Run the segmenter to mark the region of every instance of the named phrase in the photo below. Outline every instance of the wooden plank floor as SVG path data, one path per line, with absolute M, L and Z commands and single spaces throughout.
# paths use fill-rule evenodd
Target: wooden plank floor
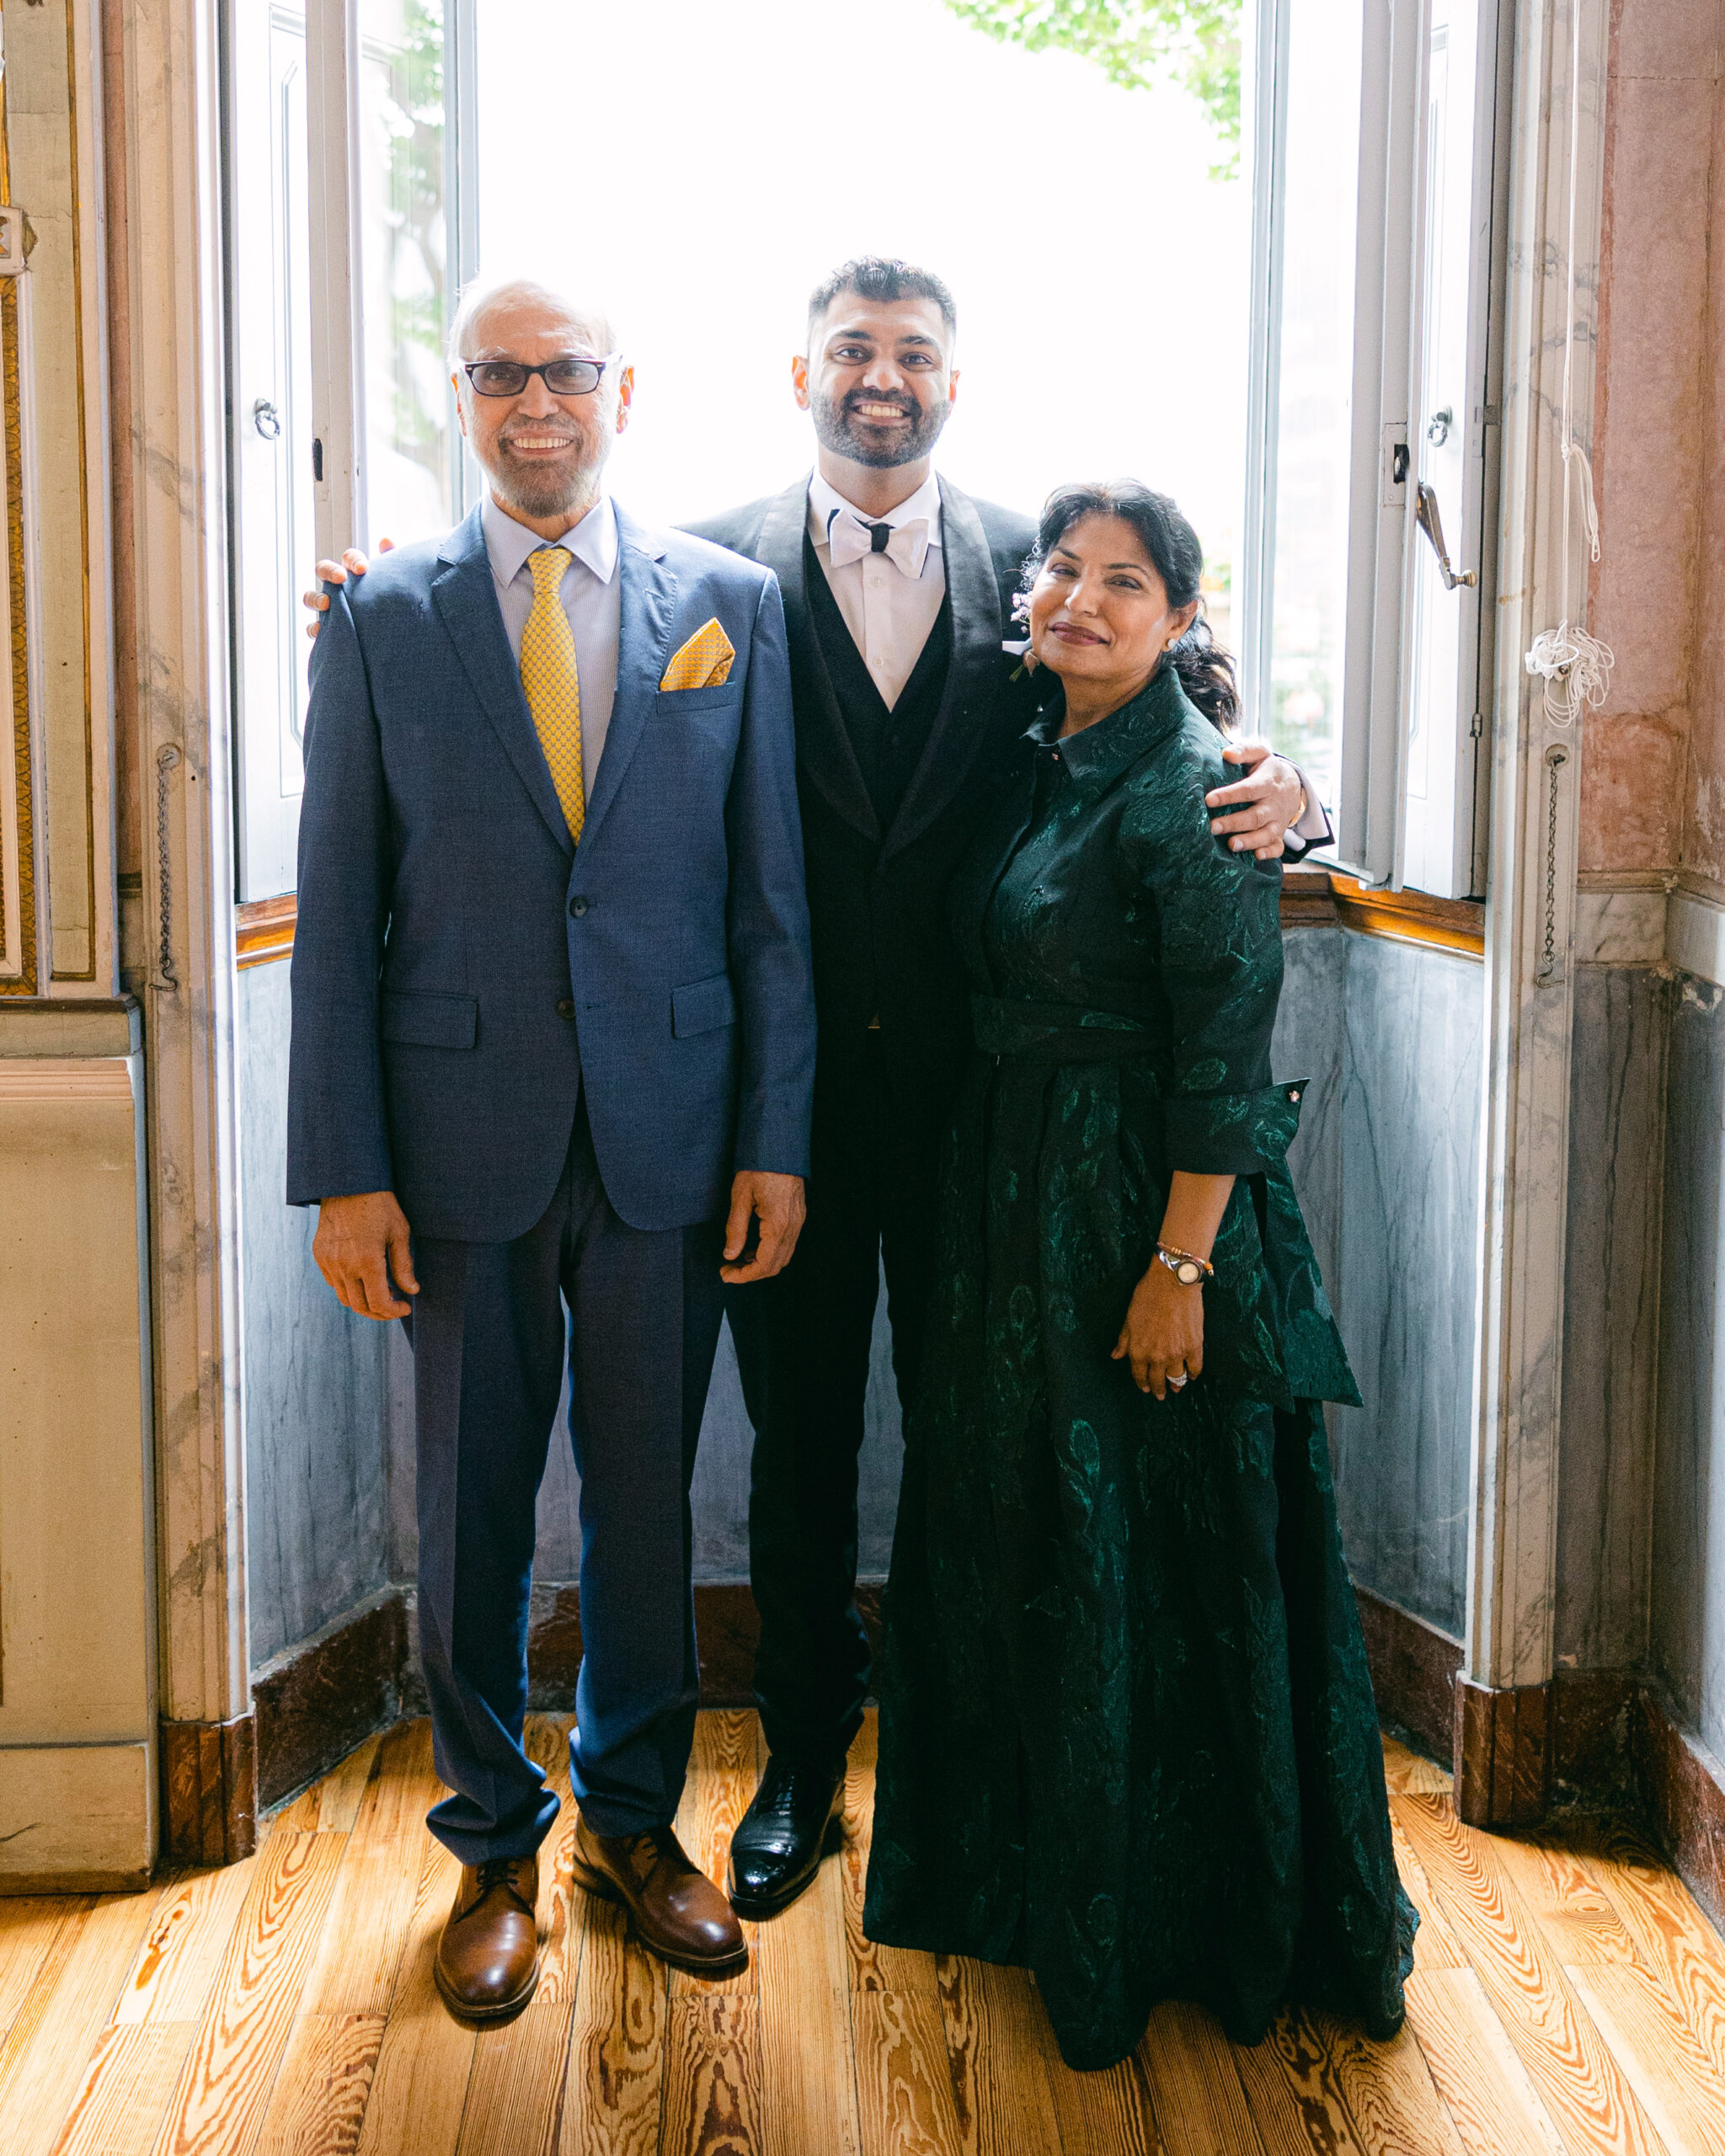
M 1440 1769 L 1386 1743 L 1400 1863 L 1423 1919 L 1407 2029 L 1383 2048 L 1320 2015 L 1290 2017 L 1256 2051 L 1239 2050 L 1196 2008 L 1160 2009 L 1135 2057 L 1102 2076 L 1065 2070 L 1025 1974 L 874 1946 L 860 1928 L 874 1758 L 872 1720 L 852 1759 L 844 1852 L 792 1912 L 750 1932 L 750 1967 L 716 1985 L 666 1972 L 630 1943 L 617 1913 L 573 1888 L 569 1809 L 541 1868 L 545 1969 L 535 2002 L 510 2025 L 475 2034 L 446 2015 L 430 1971 L 456 1870 L 420 1824 L 438 1790 L 423 1722 L 377 1738 L 268 1822 L 257 1855 L 230 1870 L 167 1876 L 143 1896 L 0 1900 L 0 2151 L 12 2156 L 1725 2156 L 1725 1948 L 1677 1879 L 1636 1835 L 1588 1824 L 1514 1843 L 1463 1828 Z M 757 1774 L 761 1738 L 752 1714 L 703 1712 L 681 1829 L 713 1876 Z M 528 1742 L 569 1802 L 564 1720 L 535 1717 Z

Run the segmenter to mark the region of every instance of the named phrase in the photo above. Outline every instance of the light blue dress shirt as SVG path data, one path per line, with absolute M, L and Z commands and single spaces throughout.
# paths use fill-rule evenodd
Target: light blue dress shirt
M 528 558 L 546 543 L 561 544 L 573 554 L 558 592 L 574 638 L 579 686 L 584 785 L 590 799 L 609 725 L 617 678 L 621 611 L 617 526 L 611 499 L 604 495 L 584 517 L 557 542 L 547 542 L 498 504 L 488 489 L 481 506 L 482 526 L 504 625 L 517 664 L 535 590 Z

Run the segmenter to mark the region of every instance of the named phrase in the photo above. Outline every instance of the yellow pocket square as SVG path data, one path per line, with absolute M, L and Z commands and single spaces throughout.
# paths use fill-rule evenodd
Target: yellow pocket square
M 718 618 L 712 618 L 682 645 L 671 660 L 660 684 L 660 691 L 683 691 L 721 686 L 725 683 L 736 654 Z

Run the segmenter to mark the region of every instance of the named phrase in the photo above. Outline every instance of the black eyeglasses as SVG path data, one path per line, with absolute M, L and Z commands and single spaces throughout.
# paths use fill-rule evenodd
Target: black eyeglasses
M 620 355 L 613 352 L 601 359 L 563 356 L 536 367 L 515 360 L 493 360 L 462 363 L 464 370 L 477 395 L 492 398 L 511 398 L 523 393 L 532 375 L 542 376 L 548 391 L 557 396 L 587 395 L 597 388 L 606 368 Z

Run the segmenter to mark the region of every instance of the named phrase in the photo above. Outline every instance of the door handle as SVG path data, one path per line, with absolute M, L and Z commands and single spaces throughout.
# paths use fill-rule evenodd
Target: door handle
M 1454 590 L 1459 586 L 1475 587 L 1478 582 L 1477 571 L 1457 573 L 1452 568 L 1445 540 L 1436 492 L 1428 482 L 1422 480 L 1416 484 L 1416 520 L 1434 548 L 1446 590 Z
M 254 424 L 258 434 L 265 440 L 273 440 L 280 438 L 282 430 L 279 413 L 271 400 L 260 398 L 254 402 L 252 412 Z

